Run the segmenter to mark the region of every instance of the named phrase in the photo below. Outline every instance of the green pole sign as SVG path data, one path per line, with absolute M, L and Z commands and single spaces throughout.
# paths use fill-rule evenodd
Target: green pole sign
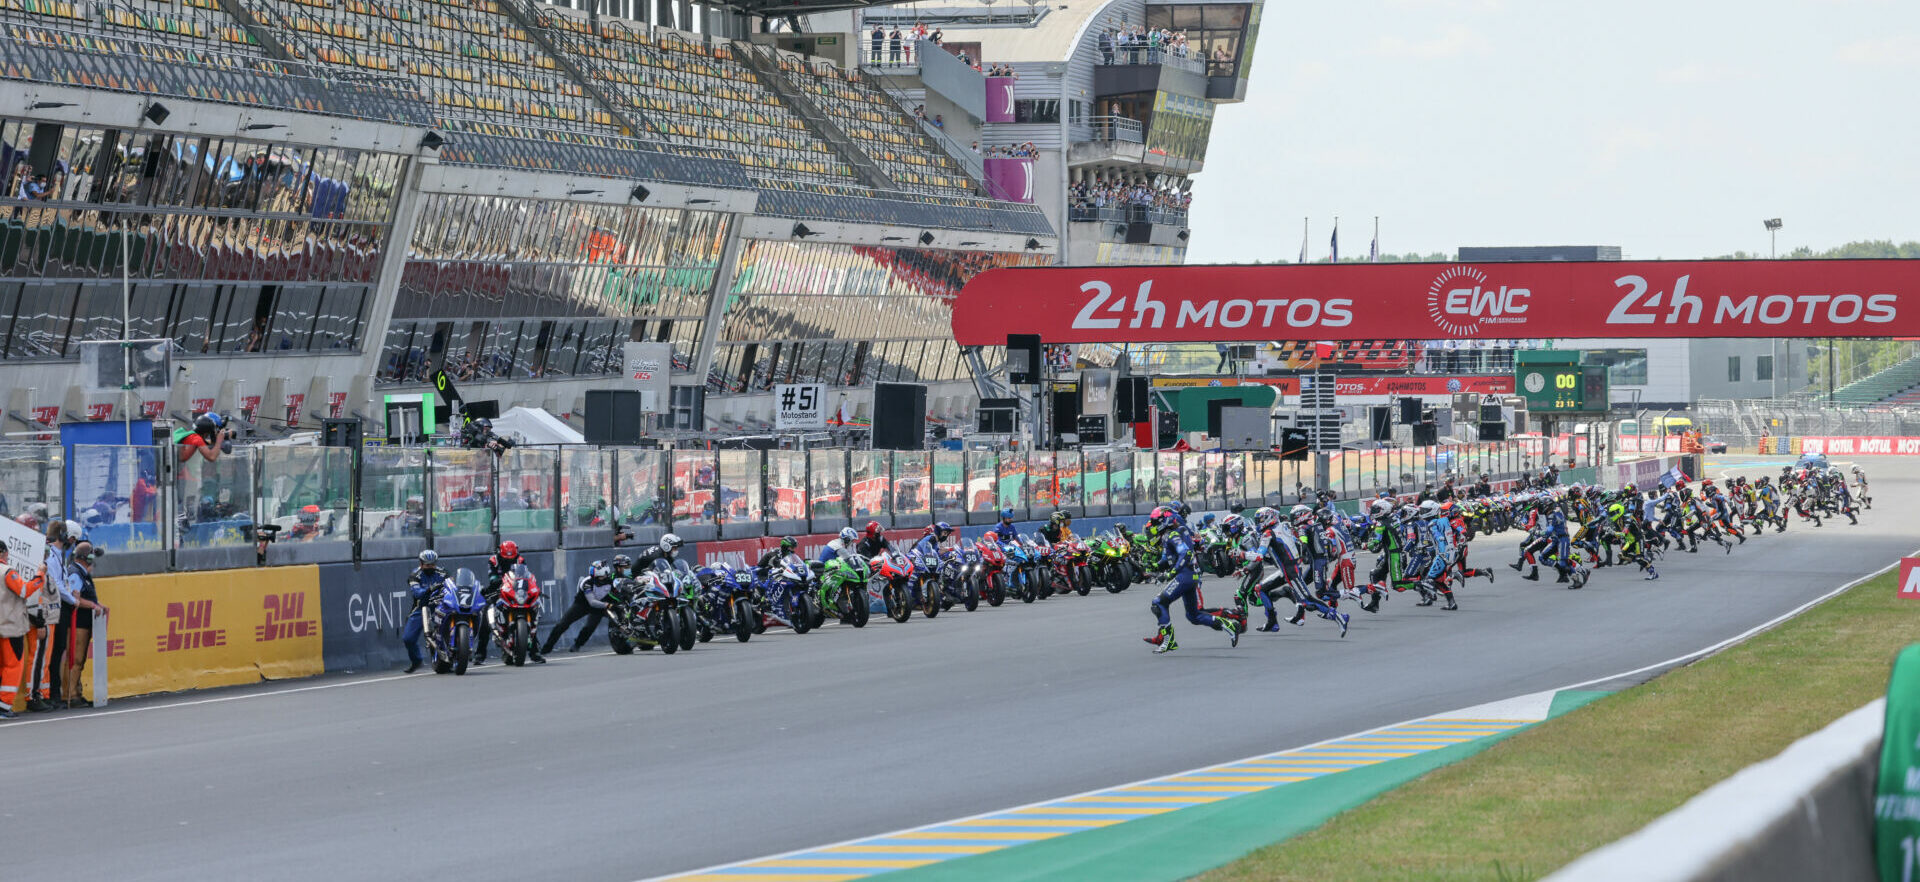
M 1920 694 L 1920 644 L 1906 646 L 1895 659 L 1889 683 L 1878 780 L 1876 787 L 1874 847 L 1881 882 L 1913 882 L 1920 871 L 1920 762 Z

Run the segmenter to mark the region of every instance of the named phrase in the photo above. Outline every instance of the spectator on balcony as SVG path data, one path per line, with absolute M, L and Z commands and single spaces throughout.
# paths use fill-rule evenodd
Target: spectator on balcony
M 1115 33 L 1111 28 L 1104 28 L 1098 36 L 1098 46 L 1102 59 L 1101 64 L 1110 66 L 1114 63 Z
M 1217 43 L 1213 51 L 1211 57 L 1213 62 L 1230 62 L 1233 60 L 1224 43 Z
M 961 63 L 970 67 L 974 67 L 974 63 L 968 52 L 964 48 L 956 51 L 956 56 Z
M 889 59 L 890 63 L 897 65 L 902 63 L 903 55 L 903 35 L 897 27 L 889 35 Z
M 932 32 L 929 38 L 934 45 L 939 46 L 943 44 L 944 35 L 942 30 L 936 27 Z
M 917 42 L 928 39 L 929 36 L 927 26 L 922 22 L 916 21 L 912 29 L 913 40 Z
M 886 35 L 884 28 L 877 23 L 871 32 L 870 41 L 871 48 L 869 58 L 876 63 L 880 60 Z

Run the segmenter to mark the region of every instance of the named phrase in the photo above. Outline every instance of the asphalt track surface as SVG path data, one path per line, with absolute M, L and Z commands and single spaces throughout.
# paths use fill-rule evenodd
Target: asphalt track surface
M 1396 596 L 1343 640 L 1327 622 L 1247 637 L 1233 650 L 1221 634 L 1178 623 L 1181 650 L 1155 657 L 1139 639 L 1152 630 L 1143 588 L 894 623 L 719 641 L 673 656 L 557 655 L 557 663 L 521 670 L 491 664 L 466 676 L 342 677 L 117 703 L 107 712 L 60 714 L 0 727 L 9 767 L 0 819 L 10 832 L 7 879 L 390 878 L 630 880 L 900 829 L 1273 751 L 1416 717 L 1612 675 L 1688 653 L 1746 630 L 1920 546 L 1920 462 L 1870 459 L 1877 505 L 1856 528 L 1841 524 L 1755 538 L 1729 556 L 1714 548 L 1668 557 L 1660 582 L 1643 582 L 1629 569 L 1600 569 L 1585 591 L 1522 581 L 1506 568 L 1519 537 L 1510 533 L 1474 542 L 1475 561 L 1500 565 L 1498 583 L 1466 585 L 1458 612 L 1416 608 L 1410 596 Z

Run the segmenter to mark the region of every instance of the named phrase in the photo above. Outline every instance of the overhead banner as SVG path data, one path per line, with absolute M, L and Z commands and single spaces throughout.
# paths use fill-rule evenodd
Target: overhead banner
M 952 325 L 960 345 L 1003 345 L 1008 332 L 1038 333 L 1048 343 L 1283 341 L 1287 340 L 1750 337 L 1920 337 L 1920 260 L 1728 260 L 1692 261 L 1339 264 L 1256 266 L 1002 268 L 988 270 L 970 280 L 955 303 Z
M 622 349 L 624 369 L 627 379 L 641 391 L 641 410 L 650 413 L 663 413 L 668 405 L 672 352 L 671 344 L 660 342 L 625 342 Z
M 1015 122 L 1014 102 L 1014 90 L 1017 79 L 1013 77 L 987 77 L 985 81 L 985 122 L 996 123 L 1008 123 Z
M 983 160 L 983 169 L 992 199 L 1032 204 L 1034 200 L 1035 189 L 1034 160 L 1029 157 L 995 157 Z

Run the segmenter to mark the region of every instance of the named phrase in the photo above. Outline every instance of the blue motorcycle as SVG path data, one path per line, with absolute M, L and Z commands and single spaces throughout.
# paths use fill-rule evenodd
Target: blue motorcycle
M 969 613 L 977 609 L 980 599 L 976 576 L 980 566 L 980 556 L 969 544 L 965 549 L 949 548 L 942 550 L 935 575 L 940 606 L 950 608 L 956 603 L 960 603 Z
M 1040 597 L 1038 564 L 1032 556 L 1028 547 L 1016 539 L 1002 537 L 999 544 L 1006 558 L 1006 569 L 1010 576 L 1012 591 L 1025 603 L 1032 603 Z
M 810 566 L 797 555 L 790 554 L 769 567 L 767 572 L 761 573 L 757 586 L 766 600 L 765 615 L 777 622 L 793 629 L 796 634 L 804 634 L 811 630 L 820 611 L 817 598 L 810 589 L 812 577 Z
M 436 674 L 453 673 L 460 676 L 466 672 L 475 650 L 477 634 L 487 603 L 482 591 L 482 584 L 470 569 L 462 568 L 456 572 L 451 586 L 443 581 L 436 589 L 428 607 L 431 615 L 431 626 L 425 630 L 428 646 L 434 660 L 433 668 Z
M 705 643 L 717 633 L 733 633 L 738 642 L 748 642 L 762 620 L 750 589 L 742 583 L 730 565 L 723 562 L 699 568 L 695 574 L 702 588 L 697 605 L 699 640 Z

